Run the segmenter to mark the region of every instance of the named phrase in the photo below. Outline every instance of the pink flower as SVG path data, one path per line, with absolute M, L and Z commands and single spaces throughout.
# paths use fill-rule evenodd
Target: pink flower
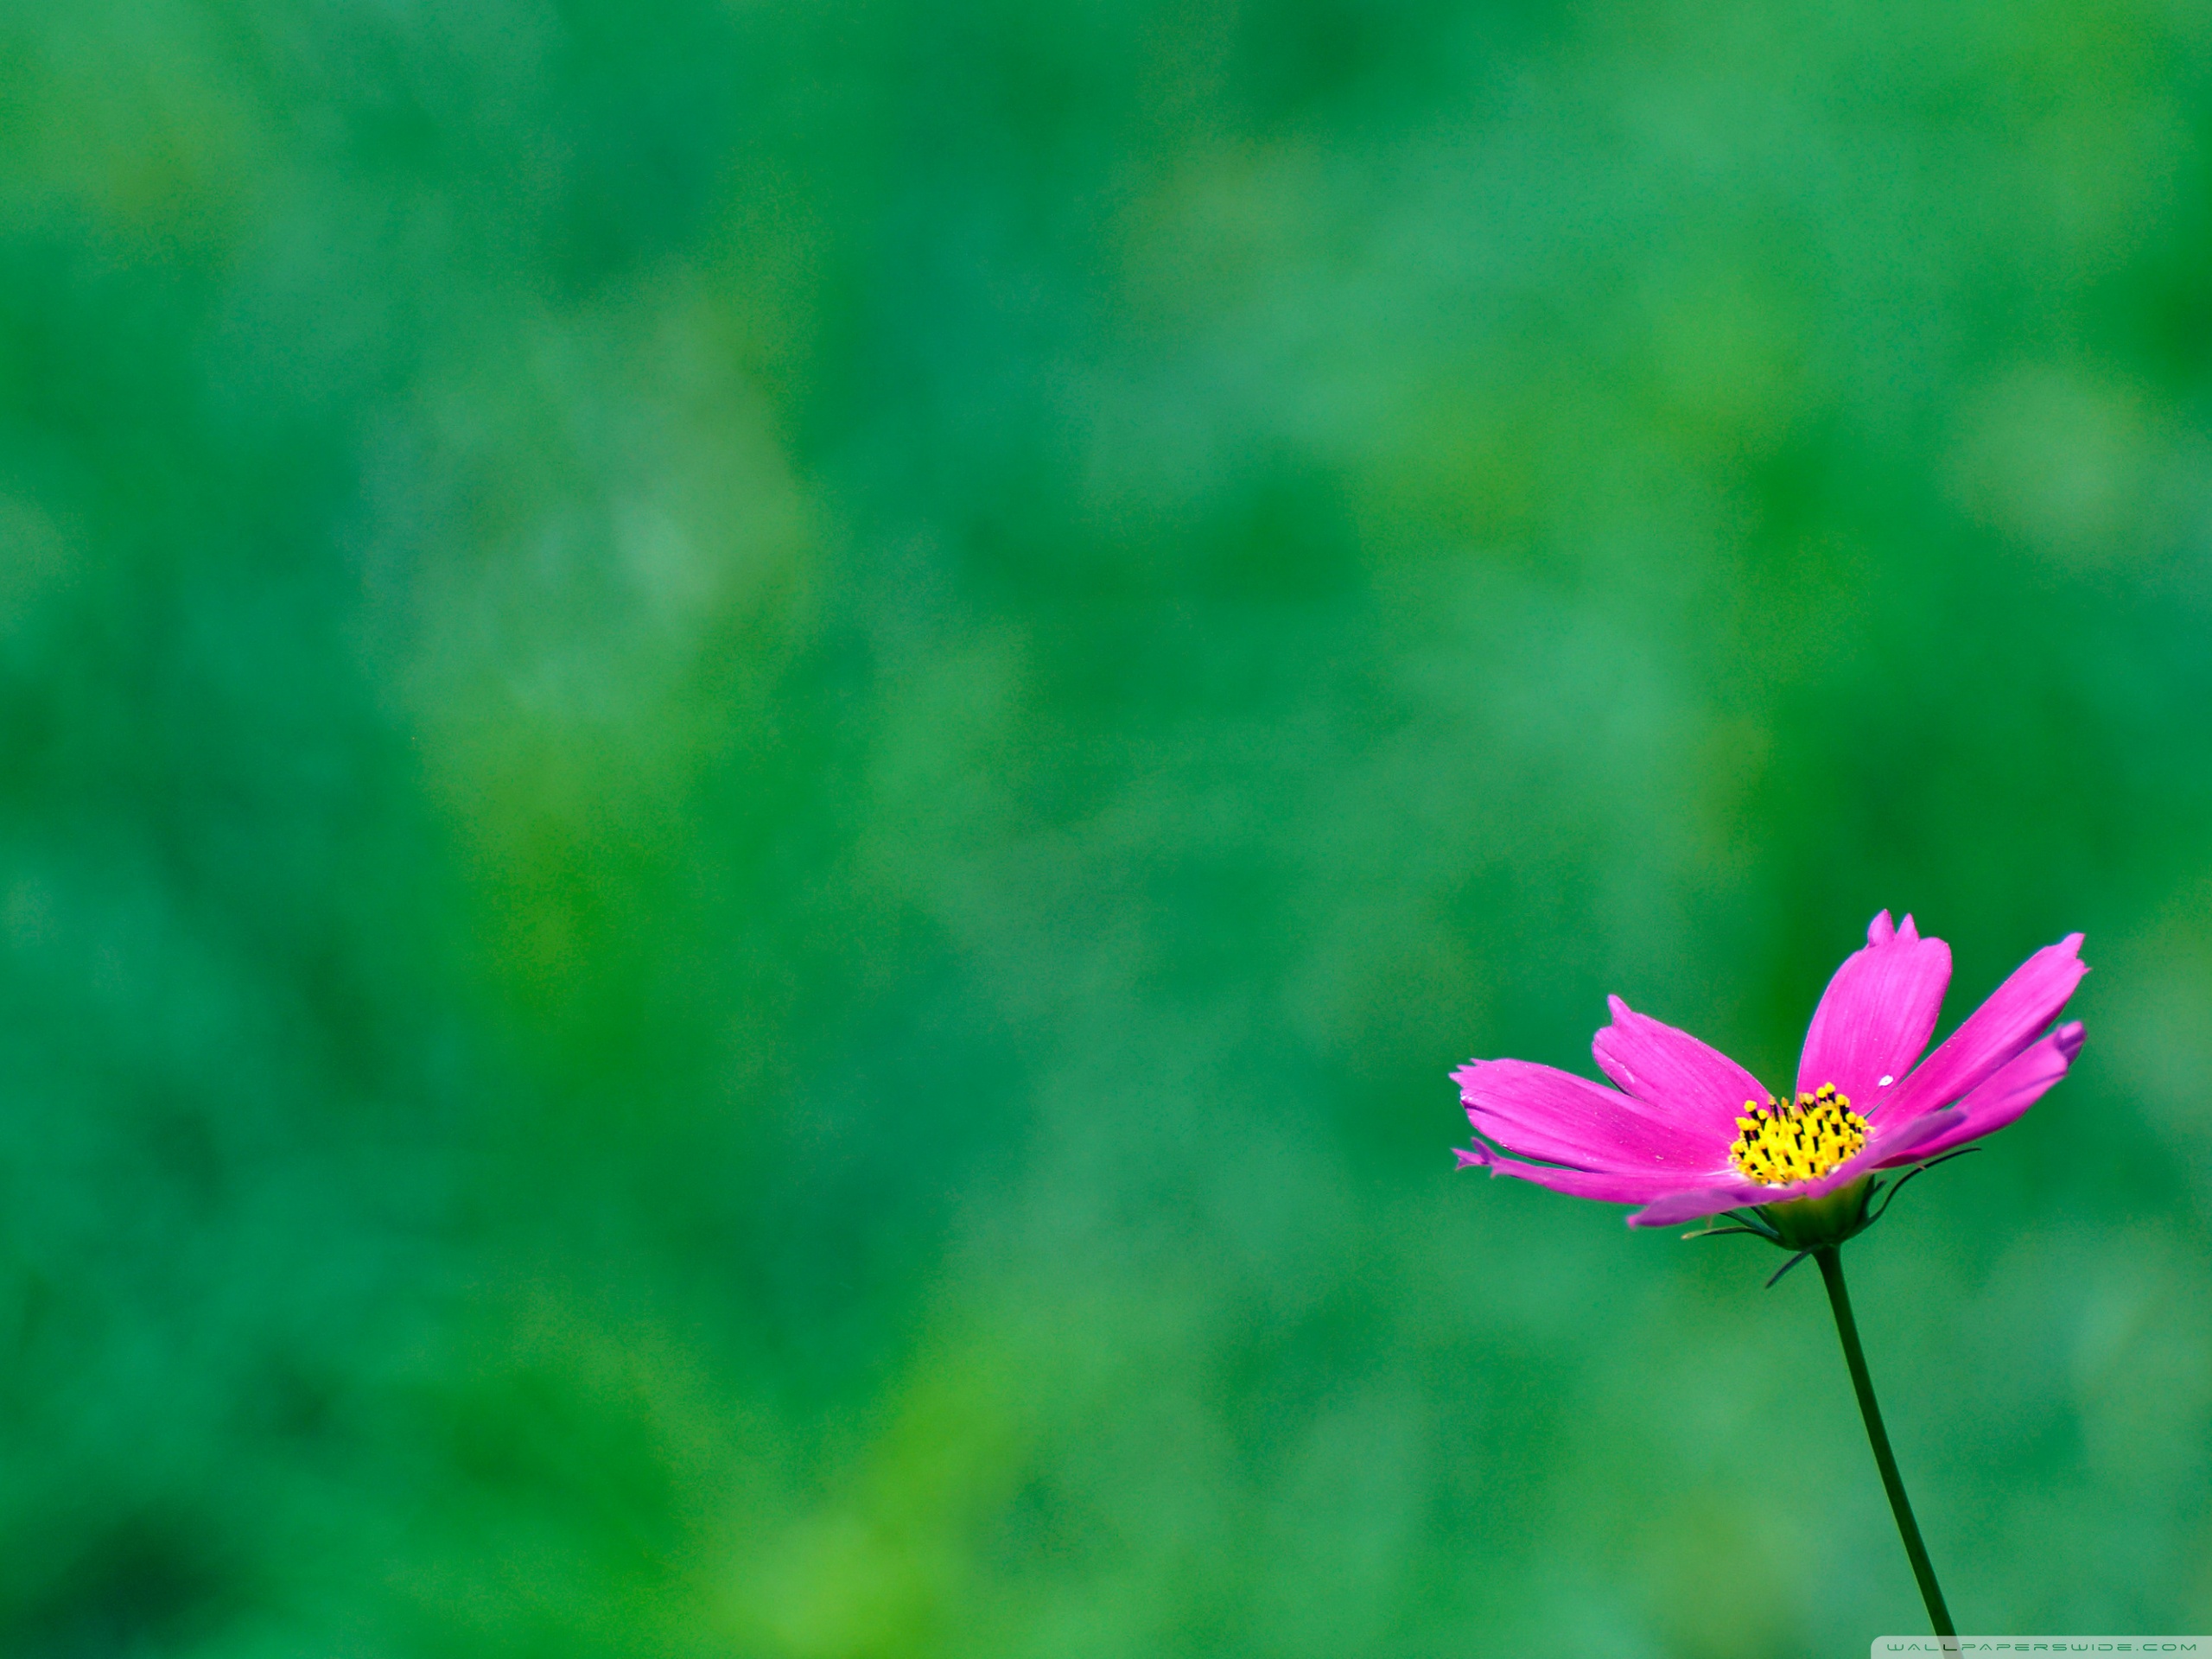
M 1839 968 L 1814 1015 L 1801 1058 L 1796 1100 L 1777 1103 L 1743 1067 L 1692 1036 L 1609 999 L 1613 1021 L 1595 1034 L 1593 1056 L 1616 1089 L 1550 1067 L 1510 1059 L 1471 1061 L 1453 1074 L 1478 1139 L 1459 1160 L 1574 1196 L 1638 1205 L 1629 1224 L 1656 1227 L 1752 1206 L 1795 1244 L 1807 1230 L 1787 1218 L 1843 1214 L 1839 1237 L 1864 1224 L 1873 1171 L 1924 1163 L 2012 1122 L 2065 1073 L 2083 1041 L 2078 1021 L 2049 1029 L 2084 974 L 2078 933 L 2035 953 L 1941 1045 L 1923 1058 L 1950 976 L 1950 950 L 1940 939 L 1920 938 L 1910 916 L 1897 927 L 1885 910 L 1869 925 L 1868 944 Z

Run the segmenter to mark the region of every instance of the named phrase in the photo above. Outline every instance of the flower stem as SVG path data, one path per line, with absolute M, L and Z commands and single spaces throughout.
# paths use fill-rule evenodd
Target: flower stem
M 1850 1304 L 1838 1246 L 1831 1244 L 1814 1249 L 1830 1300 L 1846 1360 L 1875 1459 L 1906 1552 L 1935 1631 L 1939 1637 L 1956 1635 L 1904 1486 L 1878 1404 Z

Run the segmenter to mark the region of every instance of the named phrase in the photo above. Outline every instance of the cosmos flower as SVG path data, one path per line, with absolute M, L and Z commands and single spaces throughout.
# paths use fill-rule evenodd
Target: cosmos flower
M 1452 1074 L 1478 1139 L 1459 1160 L 1573 1196 L 1638 1205 L 1629 1224 L 1658 1227 L 1749 1207 L 1759 1230 L 1794 1246 L 1846 1236 L 1865 1224 L 1876 1171 L 1925 1164 L 2013 1122 L 2066 1072 L 2083 1039 L 2078 1021 L 2050 1028 L 2084 973 L 2079 933 L 2036 952 L 1942 1044 L 1923 1058 L 1951 973 L 1949 948 L 1883 912 L 1870 925 L 1867 945 L 1847 959 L 1829 982 L 1806 1036 L 1794 1096 L 1777 1101 L 1744 1067 L 1695 1038 L 1610 998 L 1612 1020 L 1592 1040 L 1596 1064 L 1617 1088 L 1548 1066 L 1511 1059 L 1473 1060 Z

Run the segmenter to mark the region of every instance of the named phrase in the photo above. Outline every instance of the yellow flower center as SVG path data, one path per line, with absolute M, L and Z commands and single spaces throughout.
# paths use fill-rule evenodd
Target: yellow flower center
M 1800 1093 L 1794 1103 L 1779 1103 L 1770 1096 L 1764 1106 L 1746 1100 L 1745 1115 L 1736 1119 L 1740 1131 L 1729 1154 L 1736 1167 L 1752 1182 L 1777 1186 L 1813 1179 L 1827 1173 L 1866 1146 L 1866 1124 L 1833 1084 L 1823 1084 L 1816 1092 Z

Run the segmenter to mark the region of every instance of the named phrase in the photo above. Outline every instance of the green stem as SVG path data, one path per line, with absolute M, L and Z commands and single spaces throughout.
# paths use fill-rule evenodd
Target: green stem
M 1813 1250 L 1826 1284 L 1847 1366 L 1874 1455 L 1904 1548 L 1936 1636 L 1951 1637 L 1956 1633 L 1910 1507 L 1879 1410 L 1851 1307 L 1838 1246 L 1827 1245 Z

